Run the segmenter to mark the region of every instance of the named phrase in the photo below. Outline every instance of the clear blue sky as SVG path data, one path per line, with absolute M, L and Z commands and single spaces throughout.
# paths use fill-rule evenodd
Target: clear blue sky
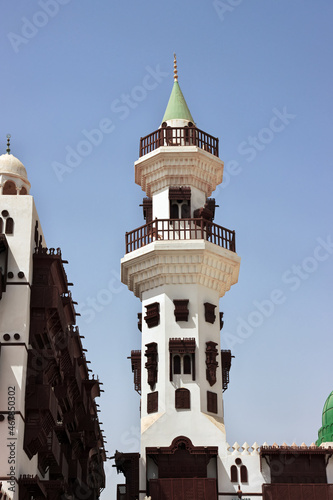
M 220 157 L 225 161 L 225 186 L 214 193 L 218 204 L 215 222 L 237 231 L 237 250 L 242 259 L 239 283 L 221 300 L 220 309 L 226 314 L 221 346 L 232 349 L 234 355 L 229 388 L 225 394 L 225 417 L 228 442 L 310 443 L 316 439 L 324 402 L 332 387 L 332 273 L 333 269 L 332 190 L 332 88 L 333 4 L 326 0 L 284 0 L 158 1 L 18 0 L 3 3 L 0 21 L 1 98 L 0 144 L 4 153 L 6 133 L 12 133 L 12 151 L 26 166 L 48 246 L 62 247 L 69 279 L 75 283 L 73 294 L 82 315 L 79 324 L 93 369 L 104 383 L 105 392 L 99 403 L 110 456 L 116 450 L 139 451 L 139 397 L 134 391 L 129 357 L 131 349 L 140 349 L 140 335 L 135 322 L 141 305 L 119 280 L 119 262 L 124 252 L 124 233 L 143 224 L 140 205 L 144 193 L 135 185 L 133 164 L 138 156 L 139 139 L 159 127 L 172 88 L 173 52 L 178 56 L 179 82 L 197 126 L 220 139 Z M 110 462 L 106 466 L 109 482 L 102 499 L 115 499 L 115 485 L 118 480 Z M 98 127 L 104 131 L 90 135 Z

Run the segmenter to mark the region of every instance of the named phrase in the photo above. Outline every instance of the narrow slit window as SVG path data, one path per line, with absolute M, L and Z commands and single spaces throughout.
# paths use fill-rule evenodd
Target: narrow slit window
M 243 483 L 247 483 L 248 481 L 248 474 L 247 467 L 244 465 L 242 465 L 240 469 L 241 481 Z
M 183 359 L 184 369 L 184 374 L 191 374 L 191 359 L 189 355 L 185 355 Z
M 8 235 L 12 235 L 14 231 L 14 222 L 12 218 L 10 217 L 6 219 L 6 224 L 5 233 Z
M 236 466 L 237 465 L 232 465 L 230 470 L 231 482 L 236 483 L 238 483 L 238 470 Z
M 181 374 L 181 359 L 179 355 L 175 355 L 173 359 L 174 369 L 174 374 Z

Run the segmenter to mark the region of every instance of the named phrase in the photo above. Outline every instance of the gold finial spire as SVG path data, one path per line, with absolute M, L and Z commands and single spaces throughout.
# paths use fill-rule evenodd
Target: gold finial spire
M 7 150 L 6 148 L 7 154 L 10 154 L 10 141 L 11 135 L 9 134 L 7 134 Z
M 176 54 L 174 52 L 174 80 L 175 82 L 178 81 L 178 77 L 177 64 Z

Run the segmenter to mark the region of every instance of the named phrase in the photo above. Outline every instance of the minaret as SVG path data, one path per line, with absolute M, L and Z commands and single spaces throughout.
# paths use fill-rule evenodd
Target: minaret
M 143 203 L 145 225 L 126 234 L 126 254 L 121 263 L 122 281 L 142 301 L 141 324 L 142 337 L 141 364 L 141 419 L 140 482 L 140 500 L 147 495 L 158 498 L 157 491 L 170 491 L 179 479 L 187 480 L 187 490 L 205 488 L 209 499 L 214 499 L 217 489 L 220 448 L 226 443 L 223 413 L 223 390 L 220 330 L 222 319 L 219 309 L 219 300 L 238 279 L 240 260 L 235 251 L 235 233 L 214 223 L 215 200 L 210 197 L 216 186 L 222 182 L 223 164 L 218 155 L 218 140 L 196 127 L 178 82 L 176 57 L 174 63 L 174 82 L 170 98 L 161 125 L 158 130 L 140 140 L 140 157 L 135 164 L 135 181 L 147 195 Z

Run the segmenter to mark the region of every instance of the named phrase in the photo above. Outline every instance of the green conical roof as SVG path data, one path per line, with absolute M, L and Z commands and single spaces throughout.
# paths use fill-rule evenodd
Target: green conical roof
M 319 430 L 318 435 L 317 446 L 324 442 L 333 442 L 333 391 L 332 391 L 325 402 L 322 414 L 322 426 Z
M 179 85 L 178 81 L 174 81 L 174 83 L 171 94 L 169 100 L 162 122 L 173 119 L 184 119 L 190 121 L 194 123 L 194 121 L 188 107 L 182 92 Z

